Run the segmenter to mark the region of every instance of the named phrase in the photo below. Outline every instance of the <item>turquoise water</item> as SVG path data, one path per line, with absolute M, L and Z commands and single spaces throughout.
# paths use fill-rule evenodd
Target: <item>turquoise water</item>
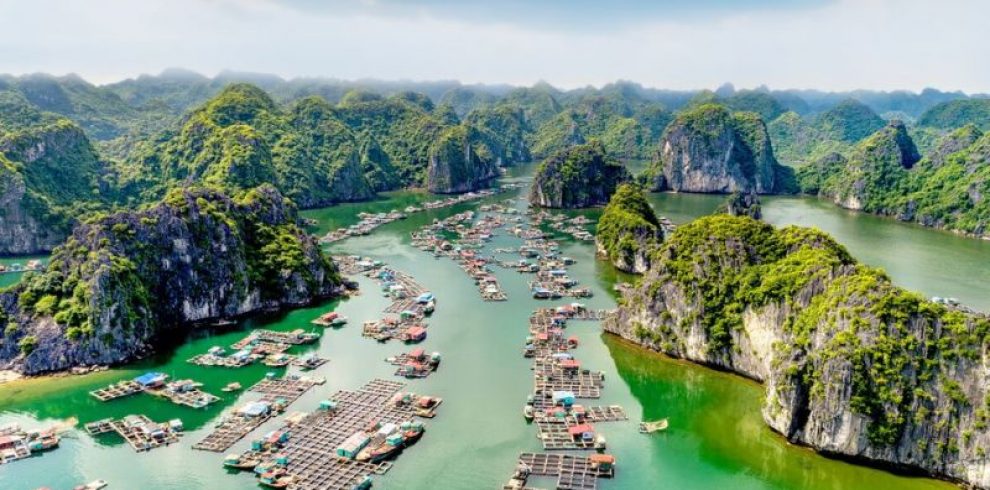
M 110 481 L 110 489 L 236 489 L 257 487 L 247 474 L 229 474 L 221 468 L 222 455 L 191 450 L 190 446 L 206 434 L 222 411 L 252 396 L 221 393 L 219 388 L 233 380 L 248 386 L 269 369 L 260 366 L 233 370 L 192 366 L 184 360 L 215 345 L 229 345 L 255 326 L 278 329 L 310 328 L 309 320 L 332 308 L 350 317 L 350 324 L 340 329 L 327 329 L 318 344 L 296 349 L 292 353 L 314 351 L 332 360 L 314 372 L 328 380 L 293 404 L 289 411 L 310 410 L 336 389 L 353 389 L 375 377 L 391 378 L 393 368 L 382 360 L 405 349 L 399 344 L 379 344 L 359 336 L 362 321 L 377 318 L 387 303 L 370 281 L 361 278 L 361 296 L 256 319 L 229 331 L 198 331 L 174 348 L 134 365 L 88 376 L 26 380 L 0 385 L 0 425 L 16 420 L 26 427 L 42 426 L 53 420 L 75 417 L 81 422 L 142 412 L 159 421 L 181 416 L 189 432 L 178 445 L 138 454 L 112 436 L 95 439 L 76 431 L 57 450 L 0 468 L 0 488 L 18 490 L 47 486 L 58 490 L 99 478 Z M 656 488 L 684 489 L 723 488 L 741 489 L 954 488 L 951 484 L 923 478 L 909 478 L 822 457 L 809 450 L 789 445 L 765 426 L 759 415 L 763 387 L 737 377 L 655 355 L 602 333 L 594 322 L 572 322 L 568 330 L 582 341 L 577 354 L 585 366 L 607 372 L 602 404 L 623 404 L 632 421 L 599 425 L 619 463 L 615 480 L 601 482 L 604 490 Z M 531 310 L 548 304 L 530 299 L 523 274 L 494 269 L 510 299 L 507 303 L 482 303 L 472 282 L 451 260 L 434 258 L 409 246 L 409 232 L 434 220 L 477 205 L 463 204 L 383 226 L 374 235 L 346 240 L 331 247 L 334 252 L 370 255 L 411 274 L 439 297 L 424 349 L 443 353 L 441 370 L 427 379 L 409 382 L 416 391 L 445 398 L 438 417 L 428 422 L 425 438 L 401 456 L 390 473 L 375 480 L 376 488 L 411 489 L 460 489 L 497 488 L 508 479 L 519 452 L 539 450 L 534 428 L 526 424 L 520 411 L 533 382 L 529 361 L 520 355 Z M 895 281 L 930 295 L 956 296 L 980 308 L 987 308 L 990 244 L 843 211 L 810 199 L 767 199 L 766 218 L 773 223 L 814 224 L 832 233 L 863 261 L 889 268 Z M 203 410 L 180 407 L 143 395 L 103 404 L 88 396 L 90 389 L 152 369 L 205 382 L 205 389 L 225 398 L 219 405 Z M 610 289 L 618 274 L 608 265 L 595 261 L 590 243 L 563 241 L 563 253 L 578 260 L 570 274 L 595 291 L 590 307 L 614 307 Z M 421 192 L 400 192 L 380 201 L 305 212 L 320 223 L 314 232 L 354 223 L 359 210 L 389 211 L 435 198 Z M 653 195 L 661 212 L 680 222 L 711 210 L 722 200 L 707 196 Z M 636 432 L 636 420 L 670 417 L 672 427 L 665 433 L 647 437 Z M 499 236 L 491 247 L 512 246 L 514 238 Z M 273 421 L 252 434 L 257 435 L 279 424 Z M 230 452 L 246 448 L 250 435 Z M 956 271 L 966 271 L 967 278 L 952 278 Z

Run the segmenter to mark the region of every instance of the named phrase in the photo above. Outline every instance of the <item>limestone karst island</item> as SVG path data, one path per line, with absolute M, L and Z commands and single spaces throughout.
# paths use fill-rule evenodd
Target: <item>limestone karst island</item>
M 0 0 L 0 444 L 0 490 L 888 490 L 990 490 L 990 63 L 990 4 L 969 0 L 621 0 L 615 1 L 351 0 Z

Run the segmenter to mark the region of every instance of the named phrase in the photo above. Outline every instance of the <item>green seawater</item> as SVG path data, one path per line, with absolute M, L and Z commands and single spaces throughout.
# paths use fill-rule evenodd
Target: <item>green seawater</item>
M 257 488 L 249 473 L 229 473 L 220 466 L 224 455 L 191 450 L 190 446 L 209 432 L 220 413 L 252 395 L 222 393 L 219 389 L 232 380 L 248 386 L 271 369 L 259 365 L 240 369 L 197 367 L 185 360 L 216 345 L 228 346 L 255 327 L 285 330 L 310 327 L 309 320 L 332 308 L 351 318 L 347 327 L 325 330 L 319 343 L 289 351 L 294 353 L 316 351 L 332 360 L 314 373 L 328 379 L 293 404 L 289 411 L 310 410 L 335 390 L 356 388 L 374 377 L 391 378 L 393 369 L 382 360 L 405 349 L 397 343 L 380 344 L 360 336 L 361 322 L 378 317 L 387 303 L 371 281 L 361 278 L 361 296 L 249 320 L 226 331 L 198 331 L 164 348 L 156 357 L 125 367 L 85 376 L 24 380 L 0 385 L 0 425 L 15 421 L 28 428 L 75 416 L 81 423 L 140 412 L 160 421 L 180 417 L 188 432 L 177 445 L 138 454 L 113 435 L 94 438 L 76 430 L 54 451 L 0 467 L 0 489 L 64 489 L 99 478 L 110 481 L 110 490 L 232 489 Z M 955 488 L 937 480 L 901 476 L 823 457 L 807 449 L 789 445 L 765 426 L 759 414 L 763 387 L 739 377 L 659 356 L 602 333 L 594 322 L 571 322 L 569 332 L 582 340 L 577 354 L 585 366 L 607 372 L 602 404 L 623 404 L 632 421 L 599 425 L 619 463 L 615 480 L 602 481 L 602 489 L 742 489 Z M 476 203 L 421 214 L 383 227 L 370 236 L 354 238 L 332 245 L 333 252 L 369 255 L 412 274 L 439 297 L 423 348 L 443 354 L 441 369 L 428 379 L 408 382 L 415 391 L 445 398 L 437 418 L 427 421 L 427 433 L 419 443 L 403 453 L 387 476 L 374 478 L 376 489 L 497 489 L 509 477 L 519 452 L 539 450 L 534 427 L 525 424 L 521 409 L 532 384 L 530 361 L 520 356 L 530 311 L 549 303 L 530 300 L 523 274 L 494 269 L 510 299 L 505 303 L 482 303 L 472 282 L 451 260 L 434 258 L 409 246 L 409 232 L 431 221 L 473 207 Z M 833 234 L 863 261 L 888 268 L 897 282 L 930 295 L 955 296 L 976 307 L 987 309 L 990 244 L 843 211 L 811 199 L 766 199 L 766 218 L 776 224 L 798 223 L 818 226 Z M 89 390 L 151 370 L 197 379 L 224 401 L 204 410 L 179 407 L 144 394 L 103 404 L 88 396 Z M 570 274 L 595 291 L 590 307 L 614 307 L 610 290 L 619 274 L 594 259 L 592 244 L 563 240 L 563 254 L 578 259 Z M 351 204 L 303 213 L 320 221 L 314 232 L 354 223 L 356 211 L 400 209 L 435 198 L 425 193 L 403 191 L 371 203 Z M 652 197 L 662 213 L 680 222 L 712 210 L 721 200 L 710 196 L 660 195 Z M 665 433 L 647 437 L 636 432 L 636 421 L 669 416 L 672 427 Z M 277 420 L 262 427 L 228 452 L 244 450 L 250 439 L 278 426 Z M 513 246 L 515 238 L 499 236 L 490 247 Z
M 9 270 L 12 265 L 17 264 L 24 266 L 28 261 L 36 259 L 40 260 L 47 265 L 47 255 L 32 255 L 30 256 L 4 257 L 0 257 L 0 264 Z M 0 273 L 0 289 L 3 289 L 19 282 L 26 272 L 16 272 L 8 270 Z

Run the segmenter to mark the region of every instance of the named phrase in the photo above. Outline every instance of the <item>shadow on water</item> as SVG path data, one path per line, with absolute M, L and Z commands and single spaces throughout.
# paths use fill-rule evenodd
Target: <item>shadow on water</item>
M 863 488 L 868 481 L 870 488 L 955 488 L 950 484 L 929 479 L 897 475 L 821 456 L 810 449 L 789 444 L 765 424 L 760 414 L 764 388 L 754 381 L 650 352 L 610 334 L 603 334 L 602 339 L 615 363 L 620 377 L 643 408 L 643 420 L 670 418 L 670 429 L 665 433 L 649 436 L 656 452 L 662 455 L 665 471 L 677 474 L 674 479 L 684 478 L 697 488 L 704 488 L 711 468 L 756 479 L 775 488 L 838 489 Z

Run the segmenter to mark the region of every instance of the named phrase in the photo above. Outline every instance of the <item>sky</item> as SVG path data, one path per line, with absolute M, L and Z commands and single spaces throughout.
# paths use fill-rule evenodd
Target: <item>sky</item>
M 542 80 L 563 88 L 600 85 L 621 79 L 659 88 L 682 89 L 714 88 L 729 81 L 739 88 L 766 85 L 772 88 L 920 90 L 926 87 L 990 93 L 990 41 L 990 2 L 974 0 L 693 0 L 504 0 L 488 2 L 461 0 L 0 0 L 0 73 L 75 73 L 95 83 L 107 83 L 178 66 L 209 75 L 225 70 L 271 73 L 286 77 L 373 78 L 391 80 L 459 80 L 465 83 L 503 83 L 526 86 Z

